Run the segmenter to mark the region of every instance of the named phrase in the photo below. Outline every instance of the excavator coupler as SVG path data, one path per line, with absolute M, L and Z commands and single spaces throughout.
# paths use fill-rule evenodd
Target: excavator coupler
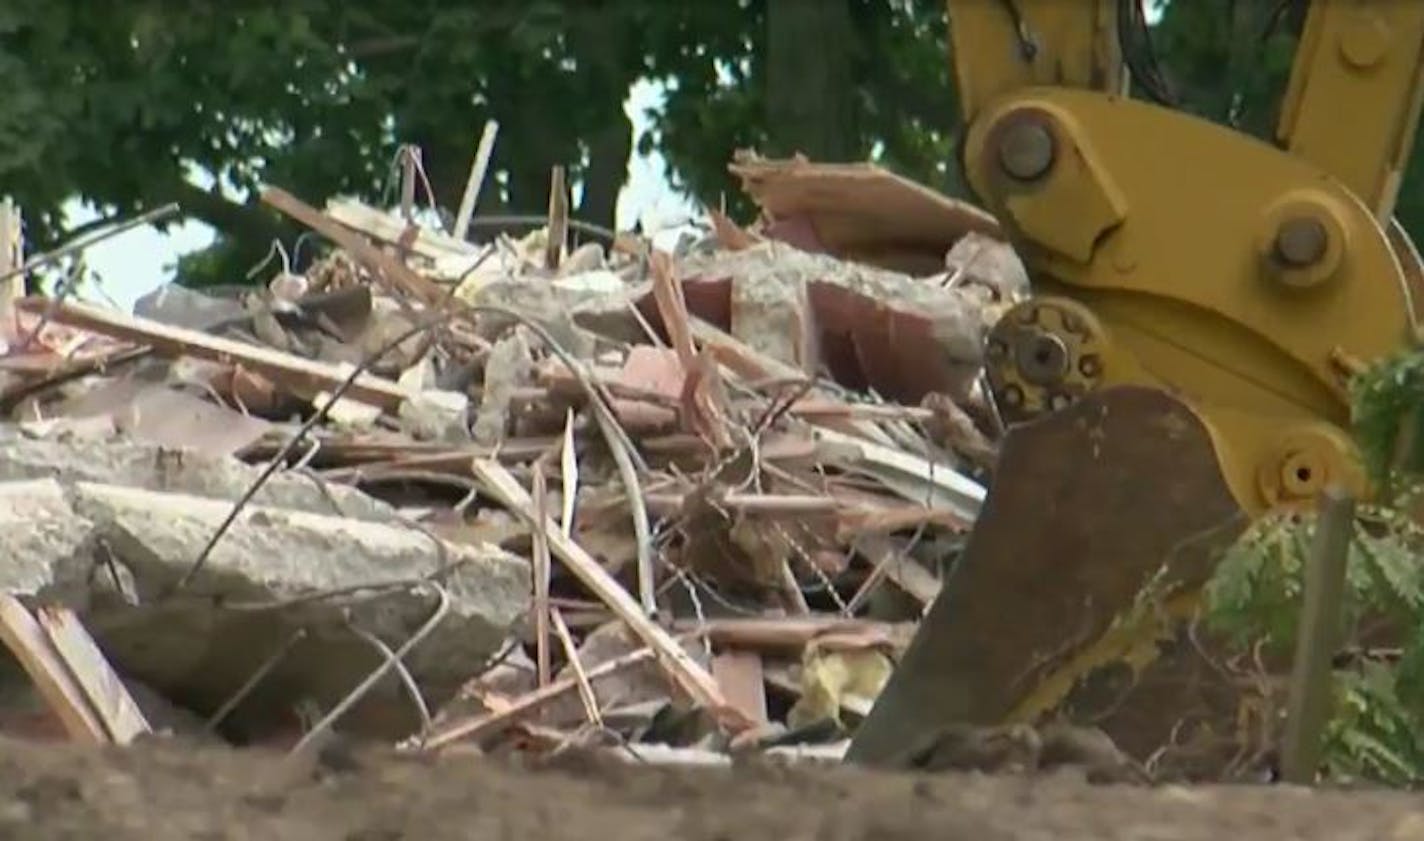
M 874 707 L 853 738 L 848 761 L 890 767 L 931 733 L 948 726 L 1034 723 L 1051 718 L 1100 727 L 1128 754 L 1140 759 L 1179 736 L 1185 723 L 1231 720 L 1237 698 L 1199 648 L 1190 622 L 1202 587 L 1222 553 L 1250 523 L 1220 473 L 1212 434 L 1189 404 L 1164 391 L 1135 386 L 1118 386 L 1090 393 L 1066 408 L 1011 428 L 1003 441 L 994 482 L 966 547 Z

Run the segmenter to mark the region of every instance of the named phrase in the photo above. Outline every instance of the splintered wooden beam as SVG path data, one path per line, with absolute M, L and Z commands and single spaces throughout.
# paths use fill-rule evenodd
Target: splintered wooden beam
M 110 741 L 105 726 L 88 702 L 83 690 L 76 682 L 51 644 L 43 628 L 25 606 L 15 596 L 0 594 L 0 638 L 29 676 L 40 695 L 58 719 L 72 740 L 93 744 L 104 744 Z
M 29 297 L 17 302 L 17 309 L 41 315 L 52 307 L 51 322 L 149 346 L 159 355 L 170 357 L 186 356 L 226 364 L 238 364 L 307 397 L 334 390 L 349 377 L 349 370 L 282 352 L 73 301 L 55 303 L 43 297 Z M 397 383 L 363 373 L 344 396 L 394 413 L 407 395 Z
M 488 459 L 473 459 L 472 469 L 478 479 L 501 504 L 525 517 L 534 528 L 543 530 L 553 553 L 650 648 L 657 653 L 659 662 L 681 688 L 695 701 L 710 711 L 728 730 L 739 732 L 755 725 L 729 703 L 712 675 L 693 659 L 671 635 L 645 615 L 636 600 L 584 549 L 564 534 L 551 518 L 538 516 L 531 496 L 503 465 Z
M 577 676 L 570 674 L 487 712 L 445 724 L 420 743 L 421 748 L 434 751 L 461 741 L 480 739 L 506 728 L 531 715 L 567 693 L 578 690 L 580 681 Z M 634 667 L 655 658 L 653 649 L 644 647 L 601 664 L 587 671 L 582 679 L 593 682 Z
M 149 725 L 124 685 L 72 611 L 57 607 L 40 608 L 35 616 L 16 596 L 0 593 L 0 639 L 30 677 L 39 693 L 72 739 L 92 744 L 127 744 L 140 735 L 149 731 Z
M 453 227 L 452 234 L 457 240 L 467 241 L 469 229 L 478 201 L 492 154 L 499 127 L 496 121 L 490 119 L 486 123 L 480 139 Z
M 109 663 L 76 614 L 71 609 L 54 606 L 43 606 L 35 611 L 36 618 L 48 637 L 54 649 L 63 660 L 112 740 L 118 744 L 127 744 L 150 730 L 149 723 L 119 676 Z
M 330 240 L 388 283 L 427 305 L 432 305 L 443 298 L 443 291 L 438 284 L 424 277 L 373 245 L 360 235 L 348 229 L 338 221 L 280 188 L 268 187 L 262 191 L 261 197 L 263 201 Z

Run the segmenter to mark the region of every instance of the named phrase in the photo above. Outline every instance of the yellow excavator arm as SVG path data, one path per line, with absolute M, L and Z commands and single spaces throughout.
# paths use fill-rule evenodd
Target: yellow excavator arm
M 1369 490 L 1349 433 L 1348 378 L 1366 364 L 1413 344 L 1423 292 L 1419 256 L 1391 215 L 1424 95 L 1424 3 L 1372 0 L 1316 0 L 1308 8 L 1274 144 L 1127 94 L 1129 86 L 1161 84 L 1127 46 L 1145 27 L 1138 0 L 948 0 L 954 69 L 966 129 L 960 153 L 965 179 L 981 202 L 997 215 L 1031 273 L 1034 293 L 990 330 L 984 351 L 990 391 L 1009 427 L 990 494 L 970 541 L 880 699 L 852 742 L 851 761 L 892 762 L 922 733 L 950 723 L 993 724 L 1059 715 L 1103 725 L 1127 750 L 1144 756 L 1176 737 L 1193 714 L 1204 728 L 1232 714 L 1228 693 L 1217 692 L 1198 640 L 1182 637 L 1217 556 L 1252 520 L 1277 507 L 1309 505 L 1333 482 L 1365 496 Z

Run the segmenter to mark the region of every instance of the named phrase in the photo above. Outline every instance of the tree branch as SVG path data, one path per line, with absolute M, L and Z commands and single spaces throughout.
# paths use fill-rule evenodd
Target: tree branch
M 412 35 L 393 35 L 384 37 L 374 37 L 355 42 L 348 46 L 347 53 L 352 60 L 359 61 L 382 57 L 409 50 L 419 45 L 422 40 L 422 36 Z
M 284 229 L 279 220 L 257 204 L 238 203 L 179 178 L 169 184 L 164 198 L 177 202 L 185 215 L 198 219 L 226 236 L 256 245 L 278 238 Z

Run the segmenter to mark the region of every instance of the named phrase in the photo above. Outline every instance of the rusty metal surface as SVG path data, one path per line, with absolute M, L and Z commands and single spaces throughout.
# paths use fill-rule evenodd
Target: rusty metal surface
M 1004 442 L 996 475 L 1010 478 L 992 489 L 965 552 L 879 700 L 855 736 L 847 759 L 867 764 L 889 763 L 922 733 L 952 722 L 991 724 L 1003 721 L 1046 677 L 1100 637 L 1149 582 L 1192 590 L 1205 581 L 1219 552 L 1245 528 L 1246 518 L 1222 480 L 1210 436 L 1192 409 L 1165 392 L 1136 387 L 1118 387 L 1091 394 L 1066 410 L 1014 428 Z M 1112 687 L 1112 713 L 1088 700 L 1101 686 L 1075 686 L 1068 703 L 1142 732 L 1117 734 L 1111 721 L 1104 728 L 1139 749 L 1164 735 L 1161 689 L 1169 678 L 1158 675 L 1150 687 Z M 1113 669 L 1104 667 L 1083 682 L 1100 685 Z

